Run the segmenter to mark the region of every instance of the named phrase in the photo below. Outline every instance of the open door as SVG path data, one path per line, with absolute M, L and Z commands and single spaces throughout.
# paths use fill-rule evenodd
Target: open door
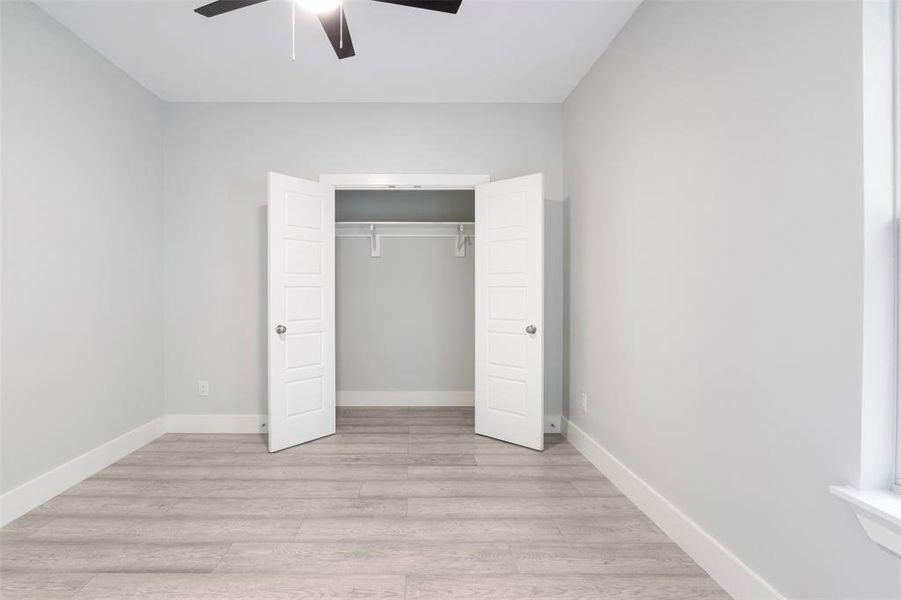
M 268 451 L 273 452 L 335 433 L 335 286 L 334 189 L 331 185 L 270 173 L 268 185 L 268 398 Z
M 477 185 L 475 193 L 475 283 L 476 295 L 475 429 L 475 433 L 543 451 L 544 394 L 543 390 L 544 196 L 542 173 L 529 176 Z

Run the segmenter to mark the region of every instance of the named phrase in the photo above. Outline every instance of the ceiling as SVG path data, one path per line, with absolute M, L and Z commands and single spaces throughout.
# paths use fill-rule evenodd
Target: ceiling
M 177 102 L 562 102 L 631 16 L 640 0 L 465 0 L 457 16 L 365 0 L 345 0 L 346 14 L 357 56 L 338 61 L 316 16 L 299 8 L 296 26 L 297 60 L 291 61 L 291 0 L 273 0 L 208 19 L 192 12 L 203 0 L 38 0 L 38 4 L 49 14 L 163 100 Z

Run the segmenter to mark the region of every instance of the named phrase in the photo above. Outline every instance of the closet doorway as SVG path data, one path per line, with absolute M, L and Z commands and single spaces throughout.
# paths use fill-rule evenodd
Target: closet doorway
M 269 327 L 269 452 L 273 452 L 335 433 L 337 386 L 336 238 L 354 238 L 353 251 L 365 251 L 367 260 L 378 261 L 385 243 L 389 249 L 399 239 L 447 238 L 447 248 L 459 260 L 474 259 L 474 298 L 473 347 L 460 346 L 470 357 L 455 356 L 452 362 L 459 367 L 459 359 L 471 360 L 474 376 L 475 433 L 535 449 L 543 450 L 544 411 L 543 308 L 544 286 L 544 188 L 542 174 L 492 182 L 485 175 L 323 175 L 318 182 L 269 173 L 268 323 Z M 342 313 L 349 324 L 358 316 L 347 311 L 366 311 L 365 298 L 342 299 Z M 384 285 L 429 285 L 429 280 L 406 281 L 397 272 Z M 409 328 L 395 326 L 397 336 L 411 335 Z M 433 349 L 442 345 L 437 328 L 434 334 Z M 344 343 L 352 343 L 353 335 L 342 329 Z M 341 348 L 342 357 L 353 356 L 352 348 Z M 420 204 L 410 204 L 415 191 L 419 191 Z M 468 211 L 465 205 L 466 193 L 473 194 Z M 340 198 L 336 218 L 336 190 Z M 394 300 L 403 300 L 394 289 Z

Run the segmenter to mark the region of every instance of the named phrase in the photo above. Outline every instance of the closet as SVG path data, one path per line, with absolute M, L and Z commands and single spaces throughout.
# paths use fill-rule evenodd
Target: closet
M 269 173 L 269 450 L 275 451 L 335 433 L 335 405 L 378 406 L 475 405 L 475 432 L 536 449 L 543 449 L 544 392 L 543 387 L 544 203 L 542 174 L 492 182 L 485 176 L 327 175 L 317 182 Z
M 474 288 L 474 190 L 337 190 L 335 199 L 336 237 L 336 380 L 337 406 L 474 406 L 475 293 Z

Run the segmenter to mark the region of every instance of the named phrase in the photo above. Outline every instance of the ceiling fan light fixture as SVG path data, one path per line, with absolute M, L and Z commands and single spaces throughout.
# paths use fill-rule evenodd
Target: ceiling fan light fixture
M 300 7 L 316 14 L 323 14 L 331 12 L 337 9 L 343 4 L 343 0 L 295 0 L 296 4 Z
M 292 58 L 294 58 L 295 20 L 296 7 L 298 7 L 316 14 L 338 58 L 343 59 L 356 56 L 348 27 L 342 0 L 293 0 L 291 6 Z M 463 0 L 376 0 L 383 3 L 454 14 L 458 11 Z M 195 9 L 196 13 L 208 18 L 262 3 L 268 0 L 215 0 Z

